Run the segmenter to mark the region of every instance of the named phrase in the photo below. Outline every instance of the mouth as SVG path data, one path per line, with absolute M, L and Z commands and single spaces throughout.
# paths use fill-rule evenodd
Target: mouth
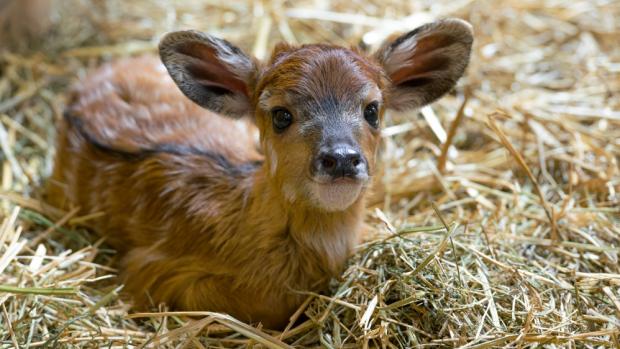
M 311 180 L 319 185 L 329 186 L 338 185 L 347 185 L 359 183 L 359 184 L 363 184 L 364 180 L 360 178 L 344 177 L 339 177 L 335 178 L 327 176 L 315 176 L 310 178 Z
M 345 176 L 333 177 L 328 175 L 318 174 L 309 174 L 305 177 L 310 181 L 315 183 L 319 185 L 346 185 L 353 184 L 357 183 L 363 185 L 370 179 L 368 175 Z
M 319 177 L 315 177 L 311 179 L 313 183 L 312 188 L 317 205 L 329 211 L 340 211 L 344 210 L 353 204 L 359 197 L 366 182 L 365 180 L 357 178 L 345 177 L 331 178 Z

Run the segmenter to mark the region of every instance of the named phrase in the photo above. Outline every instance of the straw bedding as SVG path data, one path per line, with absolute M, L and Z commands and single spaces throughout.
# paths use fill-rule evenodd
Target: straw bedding
M 352 348 L 449 347 L 472 348 L 515 347 L 620 348 L 620 2 L 615 0 L 570 1 L 541 0 L 373 1 L 126 1 L 57 0 L 36 28 L 24 28 L 5 14 L 0 15 L 0 145 L 1 149 L 0 230 L 0 348 L 27 347 L 165 347 L 173 348 L 246 347 L 305 347 Z M 68 86 L 91 68 L 116 57 L 153 52 L 159 36 L 165 31 L 192 27 L 225 37 L 261 58 L 280 40 L 302 43 L 319 41 L 373 48 L 389 33 L 411 29 L 426 21 L 448 15 L 471 21 L 477 36 L 469 71 L 452 94 L 420 112 L 390 115 L 384 131 L 383 164 L 368 210 L 365 240 L 327 295 L 310 294 L 285 332 L 273 332 L 251 327 L 222 314 L 157 312 L 136 314 L 123 296 L 116 275 L 115 253 L 86 228 L 90 217 L 49 207 L 41 198 L 41 187 L 52 166 L 55 121 L 60 118 Z

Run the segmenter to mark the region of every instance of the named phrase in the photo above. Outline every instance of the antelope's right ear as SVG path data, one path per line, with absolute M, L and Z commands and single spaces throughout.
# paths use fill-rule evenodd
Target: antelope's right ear
M 160 42 L 159 51 L 161 59 L 172 78 L 183 93 L 194 102 L 207 109 L 228 116 L 236 118 L 249 114 L 251 110 L 250 95 L 250 84 L 256 72 L 256 65 L 253 59 L 225 40 L 214 37 L 198 31 L 187 30 L 168 33 Z

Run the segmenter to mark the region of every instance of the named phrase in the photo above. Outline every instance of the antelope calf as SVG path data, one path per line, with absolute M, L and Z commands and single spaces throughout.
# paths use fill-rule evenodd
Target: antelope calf
M 127 59 L 101 68 L 82 81 L 73 92 L 60 129 L 55 167 L 48 194 L 58 206 L 79 206 L 84 213 L 103 211 L 105 215 L 94 220 L 93 227 L 123 255 L 120 268 L 126 288 L 139 308 L 164 301 L 172 309 L 222 311 L 249 322 L 260 322 L 268 328 L 283 327 L 304 298 L 298 291 L 324 292 L 330 278 L 339 275 L 358 238 L 364 214 L 364 199 L 375 165 L 383 115 L 387 109 L 406 110 L 430 103 L 450 90 L 463 73 L 471 55 L 472 27 L 462 20 L 449 19 L 427 24 L 386 43 L 371 56 L 352 49 L 322 44 L 295 46 L 279 43 L 268 60 L 260 62 L 226 41 L 197 31 L 182 31 L 166 34 L 159 46 L 161 61 L 147 57 Z

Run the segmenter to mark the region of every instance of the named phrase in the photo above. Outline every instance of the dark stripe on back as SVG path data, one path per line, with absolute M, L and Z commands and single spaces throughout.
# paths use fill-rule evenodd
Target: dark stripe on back
M 65 110 L 63 116 L 66 122 L 75 129 L 84 139 L 98 150 L 112 156 L 118 157 L 126 161 L 140 161 L 152 156 L 163 153 L 183 156 L 192 155 L 207 157 L 232 175 L 240 175 L 255 171 L 263 162 L 259 161 L 248 162 L 237 165 L 232 164 L 226 157 L 219 153 L 193 147 L 175 144 L 156 144 L 151 148 L 142 148 L 135 151 L 130 151 L 114 148 L 99 141 L 84 128 L 83 120 L 70 112 L 70 110 Z

